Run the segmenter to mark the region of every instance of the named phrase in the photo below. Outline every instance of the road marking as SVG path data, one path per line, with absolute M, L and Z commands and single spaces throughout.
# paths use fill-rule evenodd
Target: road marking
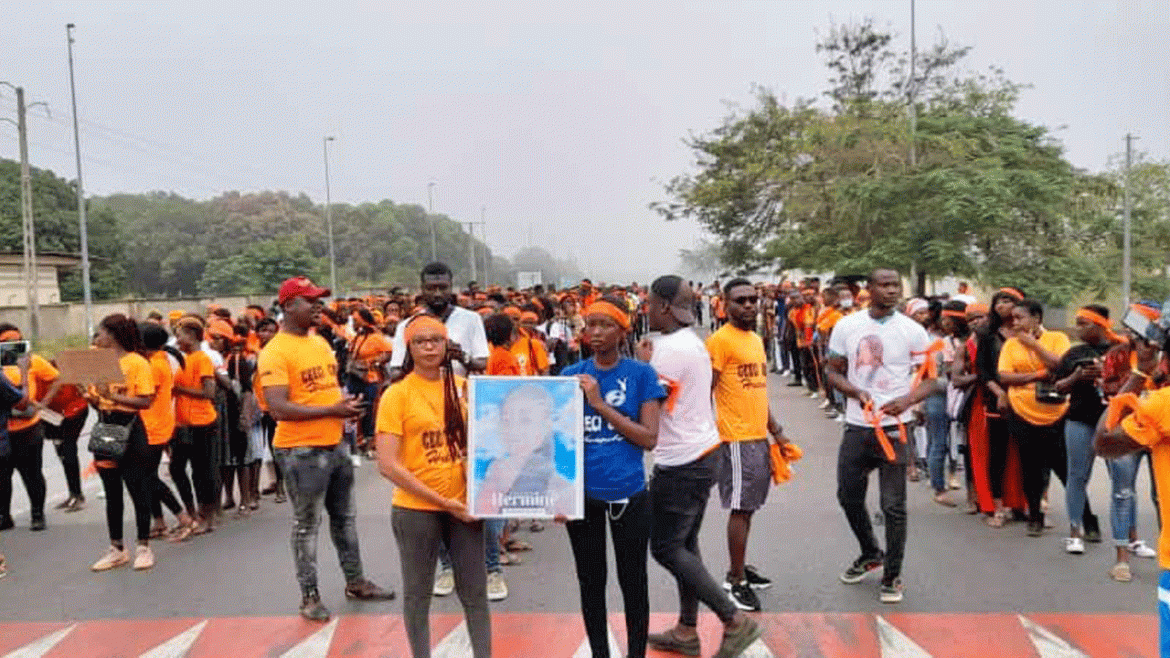
M 1044 627 L 1021 615 L 1017 615 L 1021 623 L 1027 631 L 1033 643 L 1040 658 L 1090 658 L 1087 654 L 1072 646 L 1067 642 Z
M 67 635 L 76 627 L 76 623 L 65 628 L 45 636 L 12 651 L 6 654 L 3 658 L 42 658 L 60 642 Z
M 188 653 L 208 622 L 204 620 L 178 635 L 150 650 L 141 654 L 140 658 L 184 658 Z
M 876 627 L 880 645 L 880 655 L 884 658 L 931 658 L 930 654 L 880 615 L 875 615 Z
M 330 650 L 334 633 L 339 622 L 339 618 L 335 618 L 330 622 L 304 640 L 281 655 L 281 658 L 326 658 Z
M 747 647 L 741 655 L 744 658 L 776 658 L 770 649 L 766 644 L 765 644 L 762 637 Z M 615 655 L 621 655 L 620 653 Z
M 611 628 L 607 623 L 607 632 L 610 657 L 620 656 L 624 655 Z M 573 655 L 573 658 L 589 658 L 593 655 L 588 637 L 586 637 Z
M 432 658 L 470 658 L 473 654 L 469 635 L 465 620 L 461 621 L 432 651 Z

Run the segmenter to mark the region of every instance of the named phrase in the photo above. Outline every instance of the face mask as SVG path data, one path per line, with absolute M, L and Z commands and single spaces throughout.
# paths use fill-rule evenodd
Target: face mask
M 850 296 L 844 296 L 839 298 L 839 304 L 841 308 L 848 309 L 853 307 L 854 299 Z

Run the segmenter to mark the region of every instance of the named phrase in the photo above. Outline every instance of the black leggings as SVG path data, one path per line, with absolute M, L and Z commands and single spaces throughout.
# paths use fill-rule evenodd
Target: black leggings
M 1045 516 L 1041 510 L 1041 501 L 1049 483 L 1051 473 L 1055 473 L 1063 486 L 1067 484 L 1067 451 L 1064 441 L 1063 420 L 1047 426 L 1036 426 L 1014 415 L 1010 421 L 1011 433 L 1019 447 L 1024 491 L 1029 508 L 1029 522 L 1043 522 Z M 1098 528 L 1087 497 L 1081 522 L 1084 529 Z
M 81 411 L 70 417 L 65 418 L 59 427 L 44 422 L 45 438 L 53 442 L 57 454 L 62 465 L 70 497 L 81 497 L 82 493 L 77 443 L 81 432 L 89 416 L 89 407 L 85 406 Z
M 217 501 L 212 461 L 213 452 L 217 438 L 216 423 L 207 425 L 180 427 L 176 429 L 176 435 L 171 444 L 171 460 L 169 466 L 169 472 L 185 508 L 192 514 L 196 514 L 195 500 L 202 506 L 214 506 Z M 186 467 L 189 462 L 191 466 L 192 477 L 188 478 Z M 192 494 L 192 478 L 194 482 L 194 498 Z
M 151 501 L 154 491 L 154 481 L 158 475 L 152 475 L 150 458 L 145 428 L 138 414 L 114 412 L 106 415 L 105 421 L 118 424 L 128 424 L 130 431 L 126 452 L 114 467 L 97 468 L 105 491 L 107 522 L 111 544 L 123 545 L 123 483 L 130 496 L 134 509 L 138 541 L 143 544 L 149 540 L 151 521 Z
M 993 499 L 1002 500 L 1004 493 L 1004 483 L 1006 475 L 1010 443 L 1010 435 L 1009 422 L 1005 417 L 989 417 L 987 419 L 988 449 L 988 474 L 991 492 Z
M 152 516 L 157 519 L 163 518 L 162 507 L 163 503 L 176 517 L 184 510 L 170 489 L 161 479 L 158 475 L 158 468 L 161 462 L 162 455 L 165 450 L 166 445 L 147 445 L 147 455 L 149 462 L 149 470 L 153 480 L 152 486 L 151 507 Z
M 609 658 L 606 606 L 607 554 L 605 545 L 607 520 L 613 535 L 618 581 L 622 592 L 627 630 L 628 658 L 644 658 L 647 644 L 649 612 L 647 562 L 651 522 L 651 508 L 648 492 L 644 490 L 629 498 L 627 503 L 608 503 L 585 498 L 585 519 L 572 521 L 566 524 L 576 565 L 584 623 L 594 658 Z
M 46 493 L 46 482 L 42 471 L 43 435 L 40 421 L 31 427 L 17 432 L 11 432 L 8 437 L 11 453 L 8 457 L 0 457 L 0 517 L 9 517 L 11 513 L 12 479 L 14 471 L 19 472 L 30 501 L 30 516 L 35 519 L 43 518 Z

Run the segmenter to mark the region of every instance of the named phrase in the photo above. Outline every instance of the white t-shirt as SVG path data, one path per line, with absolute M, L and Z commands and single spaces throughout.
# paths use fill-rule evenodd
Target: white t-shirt
M 690 327 L 683 327 L 669 334 L 652 336 L 653 350 L 650 365 L 657 371 L 660 381 L 668 394 L 659 422 L 658 441 L 653 453 L 656 465 L 679 466 L 691 463 L 719 444 L 720 440 L 713 409 L 711 389 L 712 383 L 711 359 L 703 342 Z
M 872 318 L 869 311 L 851 314 L 840 320 L 831 332 L 828 349 L 832 356 L 844 356 L 848 361 L 847 379 L 856 387 L 869 393 L 876 408 L 909 392 L 915 371 L 925 358 L 925 352 L 930 342 L 924 327 L 901 313 L 894 312 L 879 321 Z M 853 398 L 847 400 L 846 421 L 852 425 L 869 426 L 859 402 Z M 899 419 L 904 423 L 910 421 L 914 415 L 908 409 Z M 893 419 L 883 417 L 883 424 L 895 424 Z
M 469 359 L 487 359 L 490 354 L 482 319 L 478 313 L 453 305 L 452 310 L 445 322 L 449 339 L 460 346 Z M 393 368 L 401 367 L 405 357 L 404 329 L 409 319 L 401 323 L 393 338 L 393 349 L 388 367 Z M 466 370 L 460 363 L 455 363 L 453 368 L 458 376 L 466 376 Z

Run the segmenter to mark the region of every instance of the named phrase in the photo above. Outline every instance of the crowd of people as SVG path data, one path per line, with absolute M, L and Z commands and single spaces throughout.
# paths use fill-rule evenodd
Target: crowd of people
M 1138 535 L 1135 490 L 1142 455 L 1148 456 L 1154 505 L 1170 470 L 1162 442 L 1170 423 L 1145 406 L 1170 379 L 1162 344 L 1148 331 L 1114 331 L 1107 308 L 1093 304 L 1077 311 L 1073 336 L 1044 328 L 1044 307 L 1015 287 L 1000 288 L 982 305 L 964 287 L 954 296 L 905 299 L 900 273 L 878 269 L 867 276 L 766 284 L 739 278 L 706 286 L 668 274 L 647 286 L 499 287 L 454 289 L 451 268 L 435 262 L 421 270 L 418 289 L 345 300 L 299 276 L 283 282 L 272 306 L 152 314 L 140 321 L 116 313 L 101 320 L 92 345 L 115 354 L 123 381 L 86 387 L 62 384 L 53 363 L 35 355 L 5 363 L 0 408 L 7 430 L 0 442 L 0 529 L 11 528 L 12 474 L 18 471 L 29 495 L 31 530 L 44 530 L 46 495 L 41 454 L 46 437 L 56 446 L 70 494 L 58 509 L 70 513 L 86 506 L 77 443 L 90 414 L 97 414 L 89 443 L 103 488 L 110 547 L 92 570 L 154 567 L 151 539 L 183 542 L 214 530 L 227 511 L 246 518 L 270 494 L 274 504 L 291 502 L 293 560 L 304 618 L 321 622 L 331 617 L 317 590 L 316 541 L 324 509 L 351 599 L 386 600 L 396 595 L 364 577 L 356 525 L 355 470 L 367 459 L 394 485 L 391 522 L 401 561 L 404 627 L 414 656 L 430 655 L 430 598 L 457 593 L 464 610 L 473 656 L 491 655 L 490 602 L 509 596 L 502 569 L 532 547 L 516 535 L 520 523 L 473 517 L 467 499 L 467 376 L 575 376 L 584 395 L 584 512 L 582 518 L 561 518 L 575 561 L 584 624 L 595 658 L 609 656 L 606 605 L 607 533 L 614 545 L 618 583 L 623 597 L 629 657 L 644 656 L 647 648 L 698 656 L 697 607 L 700 601 L 725 625 L 718 657 L 740 656 L 761 634 L 750 613 L 762 609 L 756 591 L 773 583 L 747 560 L 752 518 L 801 449 L 789 442 L 769 403 L 769 373 L 788 377 L 844 428 L 837 465 L 838 501 L 861 549 L 839 578 L 852 585 L 881 570 L 879 601 L 902 602 L 907 482 L 926 481 L 937 504 L 964 509 L 995 529 L 1023 522 L 1030 537 L 1047 532 L 1051 472 L 1063 483 L 1070 525 L 1064 548 L 1073 555 L 1104 539 L 1086 492 L 1097 452 L 1107 456 L 1114 580 L 1131 581 L 1130 557 L 1159 557 Z M 728 517 L 726 570 L 714 577 L 698 552 L 698 537 L 710 493 L 715 486 Z M 648 563 L 650 555 L 677 580 L 680 606 L 676 625 L 649 632 Z M 132 554 L 123 538 L 123 486 L 134 508 L 136 544 Z M 865 505 L 869 475 L 878 471 L 880 512 L 873 516 Z M 1129 311 L 1157 328 L 1161 309 L 1140 303 Z M 0 324 L 0 342 L 22 339 L 18 327 Z M 1170 569 L 1170 547 L 1163 541 L 1161 566 Z M 1114 413 L 1106 411 L 1113 398 L 1130 404 Z M 884 550 L 873 525 L 885 526 Z M 522 524 L 539 532 L 541 519 Z

